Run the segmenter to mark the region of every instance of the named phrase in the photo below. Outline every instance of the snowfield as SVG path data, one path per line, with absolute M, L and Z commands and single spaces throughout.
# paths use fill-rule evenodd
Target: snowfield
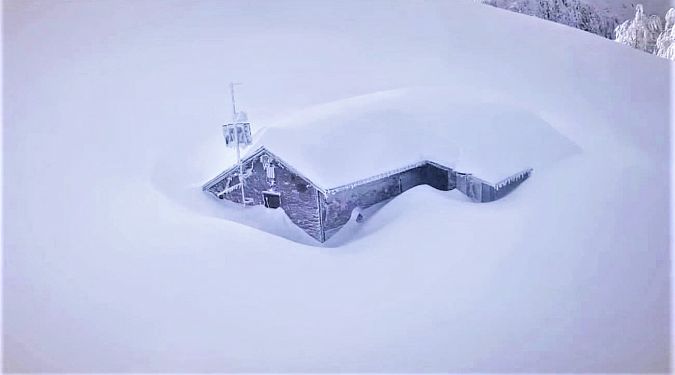
M 351 372 L 668 372 L 670 359 L 669 272 L 670 106 L 669 74 L 673 63 L 572 28 L 466 1 L 446 2 L 289 2 L 248 4 L 244 2 L 54 2 L 8 1 L 4 3 L 4 215 L 3 320 L 4 370 L 18 372 Z M 239 108 L 247 111 L 257 140 L 283 143 L 289 157 L 316 170 L 302 171 L 309 177 L 342 178 L 341 173 L 364 174 L 410 155 L 428 142 L 352 148 L 358 130 L 348 125 L 333 144 L 309 124 L 340 120 L 346 100 L 368 111 L 377 93 L 414 93 L 422 87 L 441 87 L 448 95 L 448 114 L 447 133 L 435 128 L 429 149 L 448 139 L 453 148 L 435 150 L 455 160 L 457 168 L 487 179 L 533 166 L 536 173 L 505 199 L 485 204 L 472 203 L 457 191 L 443 192 L 422 185 L 364 213 L 364 223 L 351 222 L 323 247 L 316 246 L 279 211 L 256 207 L 243 210 L 202 193 L 200 185 L 232 164 L 233 150 L 225 148 L 219 125 L 229 120 L 228 82 L 245 82 L 238 90 Z M 402 152 L 353 169 L 321 170 L 322 161 L 338 167 L 342 162 L 321 151 L 341 148 L 358 155 L 376 150 Z M 288 143 L 298 134 L 319 136 L 296 150 Z M 375 143 L 377 133 L 363 139 Z

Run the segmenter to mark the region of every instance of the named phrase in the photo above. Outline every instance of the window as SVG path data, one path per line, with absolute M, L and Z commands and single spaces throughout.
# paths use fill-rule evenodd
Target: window
M 263 193 L 263 198 L 265 207 L 275 209 L 280 207 L 280 195 L 278 192 L 270 191 L 266 191 L 264 192 Z

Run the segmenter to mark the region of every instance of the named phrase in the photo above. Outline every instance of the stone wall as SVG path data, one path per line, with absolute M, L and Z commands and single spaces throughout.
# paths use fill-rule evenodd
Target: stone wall
M 243 164 L 245 178 L 244 189 L 247 205 L 264 205 L 263 191 L 273 190 L 280 193 L 280 207 L 291 220 L 295 224 L 317 240 L 323 242 L 324 238 L 319 215 L 319 191 L 307 180 L 291 170 L 268 153 L 262 152 L 256 154 Z M 219 196 L 218 193 L 227 189 L 227 180 L 230 179 L 230 186 L 234 186 L 238 181 L 239 169 L 233 169 L 207 190 L 222 199 L 226 199 L 234 202 L 242 203 L 240 188 L 235 188 Z M 274 167 L 274 179 L 269 179 L 262 161 L 261 156 L 266 156 L 270 158 L 270 165 Z
M 243 162 L 246 205 L 264 205 L 263 192 L 272 190 L 280 194 L 280 207 L 294 223 L 318 241 L 323 242 L 331 237 L 349 221 L 355 208 L 365 208 L 394 197 L 416 186 L 425 184 L 444 191 L 457 188 L 475 202 L 489 202 L 503 197 L 530 176 L 532 170 L 525 170 L 493 185 L 470 174 L 461 173 L 433 162 L 422 162 L 401 169 L 391 174 L 378 176 L 326 191 L 317 187 L 264 148 Z M 219 198 L 241 203 L 241 193 L 239 187 L 239 168 L 233 168 L 220 175 L 204 188 Z M 273 179 L 264 163 L 274 167 Z
M 494 185 L 487 182 L 470 174 L 466 174 L 457 172 L 453 172 L 456 188 L 469 197 L 473 202 L 490 202 L 502 198 L 511 192 L 531 175 L 533 169 L 528 169 L 507 178 Z
M 324 230 L 324 235 L 326 240 L 330 237 L 349 221 L 354 208 L 359 207 L 364 208 L 393 197 L 401 193 L 400 181 L 397 175 L 394 175 L 348 189 L 326 194 L 322 201 L 323 208 L 322 213 L 322 219 Z
M 423 165 L 390 175 L 377 180 L 357 185 L 351 188 L 327 193 L 323 202 L 322 219 L 324 230 L 325 239 L 329 238 L 348 222 L 355 207 L 366 208 L 375 204 L 394 197 L 411 188 L 419 185 L 426 184 L 441 190 L 448 190 L 450 185 L 448 175 L 450 170 L 431 163 L 424 163 Z

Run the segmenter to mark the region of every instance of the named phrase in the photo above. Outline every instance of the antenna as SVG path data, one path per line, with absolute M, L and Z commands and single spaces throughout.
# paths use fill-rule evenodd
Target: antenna
M 234 90 L 235 85 L 241 85 L 241 83 L 235 82 L 231 82 L 230 85 L 231 96 L 232 112 L 232 123 L 234 127 L 235 136 L 236 142 L 237 158 L 237 162 L 239 171 L 239 179 L 240 189 L 241 193 L 242 205 L 246 204 L 244 189 L 244 181 L 243 166 L 241 161 L 240 150 L 240 135 L 244 129 L 238 121 L 236 109 L 235 95 Z
M 243 83 L 237 82 L 231 82 L 230 84 L 231 98 L 232 109 L 233 123 L 236 123 L 237 117 L 236 119 L 237 114 L 236 109 L 235 95 L 234 90 L 235 85 L 240 85 Z

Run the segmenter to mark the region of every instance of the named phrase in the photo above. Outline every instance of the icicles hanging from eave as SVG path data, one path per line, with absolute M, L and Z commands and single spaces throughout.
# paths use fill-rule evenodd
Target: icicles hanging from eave
M 531 168 L 508 177 L 507 178 L 502 180 L 494 185 L 495 190 L 499 190 L 511 184 L 525 179 L 529 177 L 533 171 L 533 169 Z
M 388 171 L 365 179 L 355 181 L 355 182 L 326 190 L 326 193 L 331 194 L 350 189 L 352 189 L 356 187 L 367 183 L 385 178 L 405 171 L 425 165 L 430 162 L 426 161 L 417 162 L 404 167 L 393 170 Z

